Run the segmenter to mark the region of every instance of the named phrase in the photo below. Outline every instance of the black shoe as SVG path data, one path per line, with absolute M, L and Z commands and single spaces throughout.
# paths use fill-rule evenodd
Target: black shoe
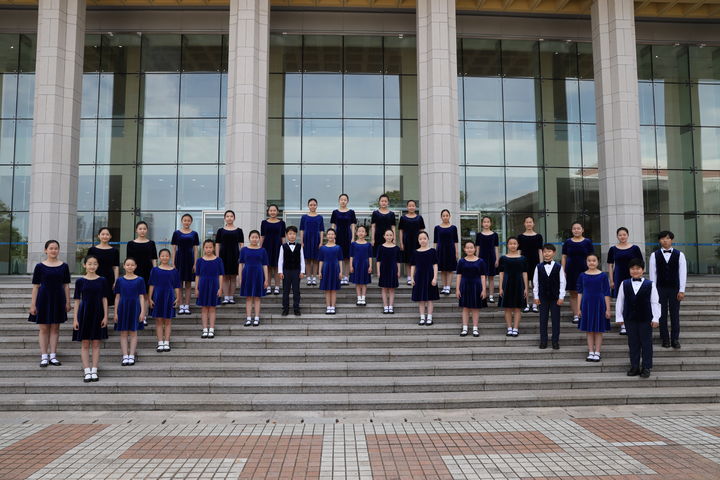
M 289 310 L 287 309 L 283 309 L 281 314 L 282 316 L 286 316 L 289 315 Z
M 522 311 L 523 313 L 527 313 L 530 312 L 531 308 L 530 305 L 526 305 L 525 309 L 524 307 Z
M 676 349 L 680 349 L 681 347 L 680 342 L 676 340 L 672 342 L 672 348 Z
M 539 345 L 539 349 L 546 349 L 547 347 L 547 342 L 541 342 Z
M 639 375 L 642 378 L 646 378 L 650 377 L 651 373 L 651 369 L 643 368 Z
M 300 309 L 295 309 L 294 311 L 294 315 L 297 316 L 301 316 L 301 312 Z
M 641 373 L 641 369 L 638 367 L 631 367 L 627 372 L 627 376 L 637 376 Z
M 462 329 L 460 335 L 462 337 L 464 337 L 468 335 L 468 330 L 466 329 Z
M 665 340 L 666 341 L 662 341 L 662 347 L 665 348 L 669 348 L 671 347 L 671 343 L 669 341 Z
M 555 350 L 559 350 L 560 347 L 558 342 L 553 342 L 552 345 L 552 349 Z

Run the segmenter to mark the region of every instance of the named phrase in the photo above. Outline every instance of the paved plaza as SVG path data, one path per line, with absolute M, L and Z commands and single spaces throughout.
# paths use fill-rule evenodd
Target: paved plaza
M 537 409 L 364 412 L 341 413 L 269 412 L 248 413 L 156 412 L 0 413 L 0 476 L 1 480 L 28 479 L 477 479 L 717 480 L 720 476 L 720 405 L 549 408 Z

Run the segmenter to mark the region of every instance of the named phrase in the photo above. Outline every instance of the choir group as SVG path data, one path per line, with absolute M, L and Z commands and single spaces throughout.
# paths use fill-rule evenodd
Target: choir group
M 560 263 L 556 261 L 556 247 L 534 231 L 534 218 L 524 219 L 524 233 L 507 238 L 505 255 L 500 255 L 499 242 L 490 217 L 484 216 L 475 239 L 461 244 L 449 210 L 441 211 L 441 224 L 434 226 L 434 248 L 415 201 L 408 201 L 406 213 L 397 221 L 386 194 L 380 197 L 369 227 L 359 224 L 346 194 L 342 194 L 326 228 L 316 200 L 311 198 L 298 226 L 286 226 L 276 205 L 270 205 L 259 230 L 249 231 L 247 246 L 242 229 L 235 225 L 235 212 L 228 210 L 214 240 L 201 240 L 192 228 L 193 216 L 185 214 L 171 241 L 172 250 L 158 249 L 148 237 L 148 225 L 141 220 L 136 226 L 137 237 L 128 243 L 121 277 L 119 251 L 110 244 L 112 234 L 106 226 L 98 231 L 98 244 L 90 248 L 83 262 L 86 274 L 75 281 L 74 309 L 70 308 L 70 267 L 59 259 L 59 243 L 51 239 L 45 244 L 46 260 L 36 265 L 32 279 L 33 287 L 29 320 L 38 323 L 42 367 L 62 365 L 56 354 L 60 326 L 73 309 L 73 339 L 80 342 L 85 382 L 99 381 L 97 373 L 101 340 L 107 339 L 109 321 L 120 334 L 123 367 L 136 364 L 137 332 L 145 327 L 148 315 L 156 320 L 157 352 L 169 352 L 172 320 L 177 315 L 189 315 L 193 282 L 197 307 L 201 307 L 202 339 L 215 338 L 216 306 L 234 304 L 236 289 L 246 300 L 245 327 L 260 326 L 261 297 L 282 292 L 282 316 L 289 315 L 290 292 L 293 297 L 293 314 L 300 315 L 300 280 L 325 292 L 326 315 L 336 314 L 336 292 L 344 285 L 355 284 L 358 306 L 366 306 L 367 287 L 375 272 L 383 303 L 383 314 L 393 314 L 395 293 L 404 263 L 407 285 L 412 286 L 412 301 L 419 303 L 419 326 L 433 326 L 433 303 L 441 294 L 450 295 L 453 274 L 455 278 L 455 295 L 462 310 L 461 336 L 468 336 L 470 317 L 473 323 L 472 336 L 478 337 L 479 310 L 493 303 L 504 310 L 507 337 L 518 337 L 522 312 L 539 312 L 540 329 L 539 349 L 548 348 L 548 320 L 552 326 L 551 347 L 559 350 L 560 308 L 568 291 L 574 324 L 587 335 L 588 362 L 600 362 L 603 334 L 611 329 L 611 297 L 615 299 L 615 320 L 620 326 L 620 334 L 627 335 L 630 358 L 629 376 L 649 377 L 652 366 L 652 327 L 659 327 L 662 347 L 679 349 L 679 306 L 684 297 L 687 269 L 684 254 L 673 247 L 673 233 L 665 230 L 659 234 L 660 248 L 649 257 L 649 280 L 643 278 L 645 266 L 641 249 L 629 242 L 629 232 L 624 226 L 617 230 L 618 243 L 608 251 L 608 273 L 602 271 L 592 241 L 584 236 L 583 227 L 578 221 L 571 226 L 572 236 L 562 244 Z M 497 297 L 495 293 L 495 276 L 499 276 Z

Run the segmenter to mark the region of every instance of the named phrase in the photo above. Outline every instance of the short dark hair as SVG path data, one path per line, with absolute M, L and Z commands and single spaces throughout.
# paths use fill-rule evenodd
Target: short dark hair
M 621 231 L 625 231 L 629 236 L 629 230 L 625 227 L 619 227 L 616 231 L 616 235 L 618 235 Z
M 203 243 L 203 249 L 205 245 L 208 244 L 208 243 L 213 245 L 214 247 L 216 243 L 214 240 L 210 239 L 205 239 Z
M 158 258 L 162 253 L 167 252 L 168 254 L 168 255 L 172 256 L 171 251 L 167 248 L 162 248 L 158 253 Z
M 292 226 L 288 226 L 285 231 L 286 233 L 291 232 L 298 233 L 298 230 L 296 226 L 290 225 Z
M 261 236 L 259 231 L 254 229 L 250 231 L 248 235 L 248 238 L 254 234 L 255 234 L 260 237 Z
M 542 247 L 543 250 L 550 250 L 554 252 L 557 250 L 554 244 L 550 243 L 545 243 Z
M 645 263 L 642 259 L 638 258 L 634 258 L 630 260 L 628 264 L 628 268 L 637 267 L 641 267 L 644 271 L 645 267 Z
M 666 230 L 662 230 L 664 231 L 659 232 L 658 236 L 658 240 L 662 239 L 663 238 L 668 237 L 672 240 L 674 239 L 674 235 L 672 231 Z

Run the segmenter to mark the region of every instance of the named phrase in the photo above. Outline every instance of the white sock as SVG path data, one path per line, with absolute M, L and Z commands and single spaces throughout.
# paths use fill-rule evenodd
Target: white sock
M 256 316 L 255 315 L 254 320 L 258 321 L 256 320 L 259 320 L 259 318 L 260 317 Z
M 136 355 L 128 355 L 128 358 L 134 360 L 135 356 Z
M 427 320 L 432 320 L 432 316 L 433 315 L 429 314 L 426 316 Z
M 425 320 L 425 316 L 421 314 L 420 317 L 419 315 L 420 320 Z
M 209 328 L 209 333 L 214 333 L 214 328 Z
M 169 341 L 165 341 L 163 342 L 164 346 L 169 346 L 170 342 Z
M 46 360 L 49 358 L 48 354 L 42 354 L 41 357 L 41 359 Z
M 251 321 L 252 320 L 251 317 L 248 316 L 246 319 L 246 321 Z
M 52 359 L 56 358 L 56 353 L 50 353 L 49 356 L 50 359 Z
M 84 372 L 86 375 L 91 373 L 91 369 L 89 368 L 84 368 Z
M 463 325 L 462 328 L 462 330 L 466 332 L 467 330 L 468 332 L 468 327 L 467 325 Z
M 97 368 L 94 368 L 94 367 L 89 370 L 91 370 L 90 373 L 96 374 L 97 372 Z

